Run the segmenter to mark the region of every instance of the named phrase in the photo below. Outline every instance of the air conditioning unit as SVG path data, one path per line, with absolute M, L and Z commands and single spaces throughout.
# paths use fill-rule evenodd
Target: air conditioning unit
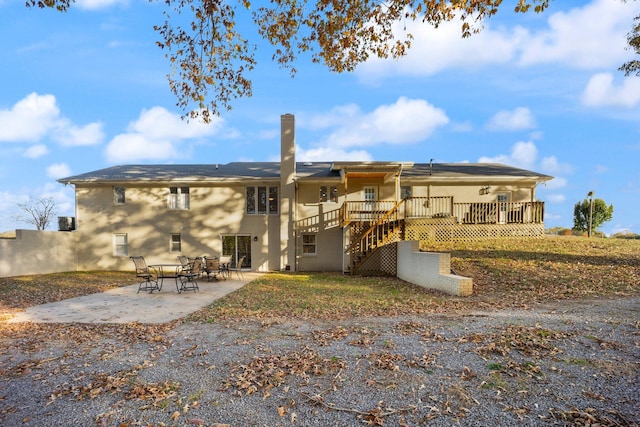
M 58 217 L 58 230 L 61 231 L 71 231 L 75 230 L 75 217 Z

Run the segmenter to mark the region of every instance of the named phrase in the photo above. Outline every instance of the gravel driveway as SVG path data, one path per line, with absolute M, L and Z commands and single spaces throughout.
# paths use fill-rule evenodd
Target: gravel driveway
M 611 300 L 565 301 L 518 310 L 393 318 L 364 318 L 318 323 L 276 319 L 214 323 L 175 323 L 162 325 L 4 324 L 0 330 L 0 425 L 5 426 L 345 426 L 368 425 L 401 426 L 514 426 L 575 425 L 640 426 L 640 298 Z

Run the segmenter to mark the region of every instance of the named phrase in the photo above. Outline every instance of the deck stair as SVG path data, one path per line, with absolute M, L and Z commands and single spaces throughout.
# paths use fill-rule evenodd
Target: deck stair
M 404 239 L 404 220 L 399 217 L 399 209 L 405 200 L 401 200 L 391 209 L 374 221 L 365 232 L 355 238 L 350 245 L 346 252 L 350 254 L 350 273 L 356 273 L 359 267 L 373 254 L 376 249 L 389 243 Z

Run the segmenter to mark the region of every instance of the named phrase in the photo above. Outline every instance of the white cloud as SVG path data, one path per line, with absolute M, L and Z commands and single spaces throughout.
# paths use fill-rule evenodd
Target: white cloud
M 223 120 L 215 117 L 210 124 L 192 121 L 188 122 L 181 119 L 179 115 L 172 113 L 161 107 L 154 107 L 148 110 L 143 110 L 138 119 L 127 126 L 127 132 L 116 136 L 109 143 L 105 151 L 107 158 L 110 162 L 130 162 L 140 160 L 163 160 L 179 158 L 185 158 L 189 152 L 183 147 L 184 143 L 213 135 L 219 131 L 223 124 Z
M 44 42 L 37 42 L 39 43 L 34 43 L 17 49 L 16 51 L 19 53 L 25 53 L 34 51 L 45 50 L 49 48 L 50 46 L 48 43 Z
M 23 154 L 24 157 L 33 159 L 38 158 L 44 155 L 48 154 L 48 149 L 46 145 L 42 144 L 37 144 L 32 146 L 25 150 Z
M 22 193 L 14 193 L 7 191 L 1 191 L 0 195 L 4 203 L 0 203 L 0 214 L 4 211 L 10 211 L 14 210 L 17 204 L 26 202 L 29 200 L 29 196 Z
M 599 73 L 591 77 L 583 93 L 582 98 L 583 104 L 592 107 L 611 106 L 631 108 L 640 105 L 640 80 L 636 77 L 629 77 L 625 78 L 620 86 L 615 86 L 613 74 L 608 73 Z
M 544 215 L 545 223 L 548 223 L 552 221 L 558 221 L 563 219 L 564 218 L 563 215 L 556 214 L 552 213 L 554 212 L 546 211 Z
M 157 106 L 147 110 L 143 110 L 140 115 L 139 120 L 128 125 L 128 131 L 134 133 L 139 133 L 153 139 L 166 138 L 188 139 L 212 135 L 222 124 L 222 119 L 215 117 L 210 124 L 206 124 L 196 121 L 190 121 L 182 120 L 178 114 L 172 113 L 162 107 Z
M 380 59 L 374 57 L 357 68 L 358 75 L 364 80 L 374 81 L 386 75 L 403 74 L 401 75 L 429 76 L 453 68 L 477 69 L 490 64 L 504 64 L 510 61 L 515 54 L 518 42 L 523 31 L 519 28 L 508 34 L 503 31 L 494 31 L 487 25 L 483 31 L 468 38 L 461 38 L 460 23 L 456 20 L 442 24 L 436 29 L 429 25 L 421 22 L 411 22 L 394 25 L 394 33 L 399 34 L 409 33 L 413 35 L 412 46 L 407 55 L 399 60 Z
M 172 142 L 166 139 L 160 140 L 149 139 L 145 135 L 139 134 L 121 134 L 113 138 L 108 145 L 105 151 L 107 158 L 110 162 L 131 162 L 139 160 L 164 160 L 179 157 L 179 152 Z
M 550 156 L 542 159 L 541 164 L 542 171 L 546 173 L 555 174 L 571 174 L 574 170 L 573 166 L 567 163 L 560 163 L 556 156 Z
M 524 107 L 519 107 L 511 111 L 501 111 L 495 114 L 488 122 L 486 126 L 487 129 L 501 131 L 514 131 L 518 130 L 531 129 L 536 127 L 536 122 L 530 110 Z
M 484 22 L 484 30 L 465 39 L 461 37 L 460 22 L 457 18 L 450 22 L 444 23 L 437 29 L 418 21 L 399 24 L 393 28 L 398 37 L 405 33 L 413 34 L 412 46 L 407 55 L 399 60 L 381 60 L 373 57 L 357 69 L 358 76 L 364 80 L 375 81 L 383 77 L 397 74 L 428 76 L 453 68 L 472 70 L 487 66 L 514 62 L 524 67 L 550 63 L 562 64 L 567 67 L 581 69 L 592 69 L 616 67 L 629 58 L 630 54 L 626 49 L 626 37 L 631 25 L 631 17 L 636 16 L 638 11 L 636 2 L 623 2 L 616 0 L 596 0 L 586 5 L 573 8 L 566 12 L 548 14 L 547 25 L 543 30 L 531 31 L 519 26 L 491 26 L 491 19 Z
M 532 168 L 537 157 L 537 148 L 533 142 L 524 142 L 520 141 L 513 145 L 510 155 L 504 154 L 493 157 L 481 157 L 477 162 L 484 163 L 500 163 L 516 167 L 527 169 Z
M 103 124 L 98 122 L 94 122 L 84 126 L 66 125 L 57 132 L 54 138 L 63 145 L 69 146 L 92 145 L 101 143 L 104 139 Z
M 129 0 L 76 0 L 76 3 L 79 8 L 87 10 L 96 10 L 103 9 L 118 5 L 125 5 L 129 4 Z
M 447 124 L 449 120 L 444 111 L 435 107 L 424 100 L 401 97 L 393 104 L 383 105 L 368 113 L 364 113 L 355 105 L 350 105 L 337 107 L 325 114 L 313 116 L 303 120 L 302 126 L 315 129 L 331 128 L 337 128 L 326 137 L 322 143 L 323 147 L 337 147 L 342 148 L 372 146 L 382 144 L 408 144 L 422 141 L 430 137 L 436 129 Z
M 372 161 L 373 159 L 370 153 L 363 150 L 347 151 L 340 148 L 332 147 L 319 147 L 306 150 L 298 146 L 296 148 L 296 158 L 300 161 L 329 161 L 327 160 L 336 161 Z
M 296 116 L 296 123 L 301 127 L 313 130 L 320 130 L 340 126 L 345 126 L 350 122 L 352 117 L 357 117 L 362 115 L 360 108 L 357 104 L 347 104 L 332 108 L 330 111 L 322 114 L 315 114 L 310 116 L 303 114 L 305 113 Z
M 626 44 L 626 35 L 630 29 L 631 19 L 637 12 L 637 7 L 631 2 L 627 3 L 615 0 L 596 0 L 581 7 L 577 7 L 565 12 L 558 12 L 550 15 L 548 21 L 548 29 L 535 33 L 523 40 L 522 51 L 519 61 L 522 65 L 532 65 L 544 63 L 561 63 L 572 68 L 588 69 L 617 66 L 629 55 L 625 50 Z
M 16 103 L 11 109 L 5 110 L 0 110 L 0 141 L 13 142 L 31 142 L 38 141 L 54 128 L 57 127 L 60 119 L 60 111 L 56 104 L 56 98 L 52 95 L 39 95 L 36 93 L 32 93 Z
M 0 110 L 0 142 L 36 142 L 48 137 L 67 145 L 91 145 L 101 143 L 104 137 L 102 131 L 102 123 L 93 123 L 79 127 L 63 116 L 57 104 L 55 96 L 49 94 L 41 95 L 34 92 L 28 95 L 9 109 Z
M 554 177 L 553 179 L 549 181 L 544 184 L 547 189 L 553 190 L 566 187 L 567 183 L 567 179 L 562 177 Z
M 50 165 L 47 169 L 47 176 L 56 179 L 71 176 L 71 170 L 69 166 L 65 163 L 57 163 Z
M 545 197 L 546 201 L 550 202 L 551 203 L 563 203 L 567 200 L 566 199 L 565 195 L 561 194 L 552 194 Z
M 473 124 L 469 121 L 466 121 L 462 122 L 455 122 L 451 124 L 450 128 L 452 132 L 466 133 L 474 130 L 474 128 Z

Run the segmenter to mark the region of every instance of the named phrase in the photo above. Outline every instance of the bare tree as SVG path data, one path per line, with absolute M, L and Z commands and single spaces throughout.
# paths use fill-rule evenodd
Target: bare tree
M 19 221 L 36 226 L 36 230 L 45 230 L 51 222 L 53 217 L 57 216 L 56 203 L 54 199 L 50 197 L 44 197 L 34 201 L 34 200 L 24 203 L 17 203 L 18 207 L 27 215 L 22 215 L 15 218 Z

